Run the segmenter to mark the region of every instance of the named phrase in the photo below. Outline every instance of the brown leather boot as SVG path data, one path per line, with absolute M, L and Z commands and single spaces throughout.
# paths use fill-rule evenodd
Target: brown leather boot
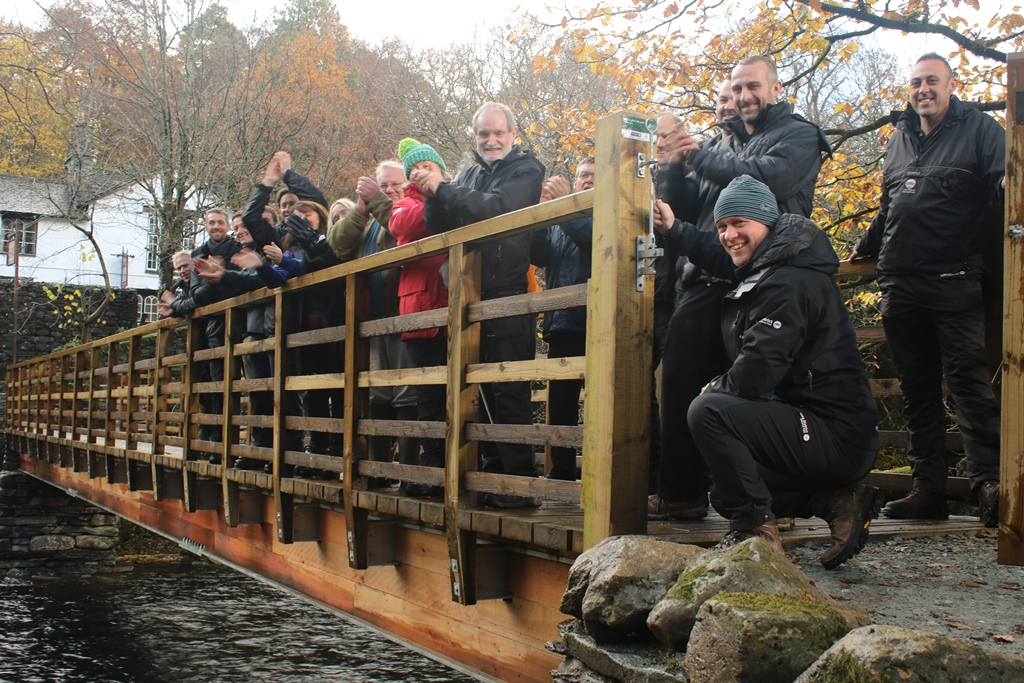
M 999 526 L 999 512 L 1000 482 L 997 480 L 986 480 L 976 489 L 976 493 L 979 504 L 979 517 L 981 522 L 987 527 L 994 528 Z
M 886 517 L 896 519 L 948 519 L 948 513 L 945 495 L 941 493 L 934 493 L 914 488 L 906 497 L 888 502 L 882 512 Z
M 876 507 L 880 491 L 872 486 L 861 484 L 835 490 L 830 498 L 825 518 L 829 524 L 833 545 L 820 556 L 821 563 L 827 569 L 834 569 L 860 552 L 868 538 L 870 521 L 876 514 Z

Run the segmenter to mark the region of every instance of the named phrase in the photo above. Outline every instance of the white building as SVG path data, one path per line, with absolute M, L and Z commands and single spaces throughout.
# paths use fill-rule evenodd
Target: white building
M 20 243 L 19 276 L 47 283 L 102 286 L 103 282 L 99 260 L 87 238 L 76 226 L 92 231 L 105 259 L 112 286 L 155 291 L 159 286 L 157 252 L 157 224 L 146 203 L 146 195 L 126 176 L 116 172 L 96 170 L 75 188 L 66 181 L 0 174 L 0 218 L 5 246 L 17 233 Z M 14 277 L 15 266 L 0 258 L 0 275 Z

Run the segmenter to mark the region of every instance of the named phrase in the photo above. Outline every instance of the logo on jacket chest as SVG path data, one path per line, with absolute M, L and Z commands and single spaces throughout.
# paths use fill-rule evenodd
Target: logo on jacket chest
M 771 327 L 775 329 L 781 329 L 782 325 L 781 321 L 775 320 L 765 317 L 758 321 L 758 323 Z

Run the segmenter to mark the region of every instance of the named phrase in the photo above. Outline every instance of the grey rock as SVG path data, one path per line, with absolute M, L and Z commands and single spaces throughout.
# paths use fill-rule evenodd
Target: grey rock
M 600 641 L 611 640 L 644 630 L 648 614 L 653 606 L 659 602 L 682 571 L 696 558 L 708 552 L 698 547 L 656 540 L 645 536 L 619 536 L 606 539 L 581 555 L 571 568 L 567 591 L 563 595 L 560 608 L 563 613 L 582 619 L 589 633 Z
M 600 643 L 590 636 L 579 621 L 569 621 L 559 625 L 563 645 L 568 656 L 581 662 L 589 669 L 623 683 L 688 683 L 682 655 L 668 651 L 653 641 L 643 640 L 616 643 L 612 645 Z
M 851 630 L 846 618 L 829 604 L 801 597 L 743 593 L 722 593 L 702 604 L 688 643 L 684 666 L 692 683 L 739 683 L 744 680 L 760 683 L 790 683 L 836 641 Z
M 829 604 L 845 616 L 852 627 L 866 625 L 868 621 L 866 610 L 840 607 L 784 556 L 763 540 L 754 538 L 743 542 L 732 548 L 707 554 L 695 560 L 668 591 L 663 599 L 651 611 L 646 625 L 659 641 L 673 650 L 684 650 L 699 611 L 704 602 L 721 592 L 738 593 L 752 593 L 801 597 Z
M 995 651 L 939 634 L 891 626 L 872 625 L 853 630 L 837 642 L 797 679 L 795 683 L 828 683 L 832 681 L 899 681 L 903 683 L 1019 683 L 1024 680 L 1024 657 Z
M 82 549 L 92 549 L 105 550 L 113 548 L 117 543 L 117 539 L 105 536 L 78 536 L 75 541 L 75 547 Z
M 559 666 L 559 667 L 551 672 L 553 683 L 618 683 L 617 681 L 602 675 L 589 669 L 580 661 L 570 658 L 566 658 Z
M 75 547 L 75 538 L 70 536 L 55 535 L 53 536 L 41 536 L 33 538 L 30 542 L 29 546 L 30 550 L 35 552 L 52 551 L 61 551 L 70 549 Z
M 117 521 L 117 516 L 109 514 L 93 514 L 90 520 L 90 524 L 95 527 L 108 526 L 112 526 L 116 527 Z

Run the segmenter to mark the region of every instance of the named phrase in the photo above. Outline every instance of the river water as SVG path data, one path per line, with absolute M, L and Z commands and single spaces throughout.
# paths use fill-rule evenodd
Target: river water
M 470 682 L 474 679 L 394 643 L 377 634 L 234 571 L 217 566 L 197 565 L 179 570 L 140 571 L 83 580 L 66 578 L 33 582 L 17 579 L 0 580 L 0 683 L 216 683 L 265 681 L 274 683 L 339 682 L 353 683 L 430 682 Z

